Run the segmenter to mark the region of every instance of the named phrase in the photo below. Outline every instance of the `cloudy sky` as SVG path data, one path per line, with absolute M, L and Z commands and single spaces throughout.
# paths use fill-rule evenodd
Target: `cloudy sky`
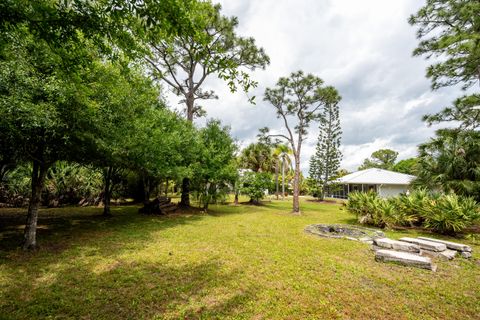
M 417 11 L 424 1 L 414 0 L 366 0 L 362 1 L 346 0 L 299 0 L 295 1 L 281 0 L 220 0 L 225 15 L 238 17 L 240 24 L 238 30 L 239 35 L 255 37 L 258 46 L 264 47 L 272 62 L 266 69 L 254 73 L 253 77 L 259 84 L 252 94 L 257 97 L 255 106 L 249 104 L 244 93 L 230 93 L 226 85 L 219 80 L 211 79 L 204 89 L 213 89 L 220 99 L 202 103 L 205 107 L 209 118 L 217 118 L 232 128 L 232 133 L 243 146 L 255 140 L 259 128 L 267 126 L 276 131 L 282 131 L 281 121 L 276 117 L 272 106 L 262 100 L 265 88 L 274 86 L 279 77 L 288 76 L 291 72 L 299 70 L 314 74 L 338 89 L 342 97 L 340 108 L 343 133 L 342 144 L 343 159 L 341 167 L 354 171 L 372 152 L 381 148 L 390 148 L 399 152 L 399 160 L 416 155 L 416 146 L 432 136 L 434 128 L 428 128 L 421 120 L 421 115 L 438 111 L 459 95 L 458 89 L 453 88 L 430 92 L 430 82 L 425 77 L 425 69 L 428 64 L 422 57 L 412 57 L 412 52 L 419 41 L 414 37 L 416 29 L 407 23 L 408 16 Z M 314 124 L 302 151 L 302 170 L 308 173 L 308 160 L 314 151 L 318 130 Z

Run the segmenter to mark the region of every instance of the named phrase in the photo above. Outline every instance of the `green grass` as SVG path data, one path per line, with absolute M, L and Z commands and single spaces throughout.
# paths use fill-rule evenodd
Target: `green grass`
M 261 207 L 224 205 L 212 206 L 209 214 L 180 214 L 167 217 L 137 215 L 137 207 L 113 207 L 114 218 L 99 218 L 100 208 L 68 208 L 45 210 L 41 212 L 39 236 L 40 250 L 34 253 L 26 253 L 14 248 L 21 238 L 22 230 L 16 218 L 23 211 L 2 209 L 0 215 L 2 238 L 0 248 L 0 319 L 59 318 L 64 319 L 355 319 L 477 319 L 480 312 L 480 285 L 479 245 L 474 245 L 474 258 L 469 261 L 460 258 L 447 262 L 440 262 L 436 274 L 429 271 L 376 262 L 368 246 L 354 241 L 319 238 L 302 232 L 305 226 L 314 223 L 354 223 L 354 217 L 333 204 L 302 202 L 302 217 L 289 214 L 291 202 L 273 201 Z M 390 237 L 417 236 L 418 231 L 388 232 Z

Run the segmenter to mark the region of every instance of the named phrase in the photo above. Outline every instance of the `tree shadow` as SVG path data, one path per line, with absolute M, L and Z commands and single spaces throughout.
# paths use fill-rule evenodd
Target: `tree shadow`
M 111 207 L 112 216 L 108 217 L 101 216 L 102 208 L 90 207 L 86 208 L 72 207 L 49 209 L 41 209 L 38 219 L 37 235 L 38 251 L 33 253 L 25 253 L 26 257 L 33 256 L 37 253 L 42 252 L 60 253 L 69 247 L 72 241 L 79 238 L 88 238 L 88 234 L 96 234 L 100 237 L 104 233 L 121 230 L 133 225 L 143 229 L 142 236 L 146 240 L 150 232 L 185 224 L 189 224 L 204 218 L 206 215 L 189 212 L 185 214 L 181 213 L 166 216 L 144 215 L 138 213 L 138 206 L 130 206 L 126 207 Z M 25 209 L 0 209 L 0 263 L 8 257 L 10 253 L 18 253 L 23 239 L 23 232 L 26 220 Z
M 177 252 L 168 252 L 167 247 L 162 247 L 158 232 L 181 225 L 193 224 L 209 216 L 205 214 L 177 214 L 170 216 L 147 216 L 139 214 L 136 207 L 112 208 L 112 218 L 100 217 L 101 208 L 73 208 L 45 210 L 40 214 L 38 236 L 40 248 L 37 252 L 23 252 L 18 248 L 23 232 L 24 216 L 22 211 L 0 212 L 2 239 L 0 250 L 0 318 L 12 319 L 23 318 L 79 318 L 89 319 L 160 318 L 164 319 L 223 318 L 243 312 L 255 297 L 256 289 L 237 283 L 242 274 L 241 270 L 224 267 L 221 260 L 209 255 L 201 256 L 195 259 L 176 258 Z M 143 250 L 152 244 L 156 245 L 160 241 L 158 254 L 149 250 L 144 256 Z
M 124 319 L 153 318 L 172 319 L 221 318 L 238 315 L 247 311 L 249 301 L 255 300 L 256 290 L 250 287 L 230 289 L 241 274 L 237 271 L 226 272 L 219 261 L 211 259 L 202 262 L 179 265 L 171 264 L 166 265 L 135 261 L 117 261 L 104 270 L 92 270 L 90 265 L 63 265 L 56 270 L 40 277 L 33 271 L 21 274 L 12 282 L 6 284 L 6 290 L 2 290 L 3 299 L 0 303 L 0 310 L 5 319 L 13 319 L 33 317 L 38 318 L 109 319 Z

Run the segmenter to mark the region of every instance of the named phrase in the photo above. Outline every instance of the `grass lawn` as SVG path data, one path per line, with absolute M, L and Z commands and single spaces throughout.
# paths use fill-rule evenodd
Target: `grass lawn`
M 437 272 L 375 262 L 373 253 L 367 245 L 352 241 L 320 238 L 302 232 L 305 226 L 314 223 L 355 223 L 354 217 L 336 205 L 302 202 L 302 217 L 289 214 L 291 202 L 274 201 L 261 207 L 224 205 L 212 206 L 209 214 L 178 214 L 166 217 L 144 216 L 137 213 L 138 207 L 112 207 L 113 218 L 99 218 L 100 208 L 67 208 L 43 210 L 39 222 L 39 241 L 41 248 L 37 253 L 24 253 L 15 247 L 21 239 L 22 230 L 15 216 L 23 210 L 0 209 L 0 319 L 54 318 L 58 319 L 298 319 L 480 319 L 480 246 L 465 240 L 461 241 L 473 245 L 474 257 L 469 261 L 460 258 L 447 262 L 439 262 Z M 419 235 L 415 231 L 387 233 L 394 238 Z

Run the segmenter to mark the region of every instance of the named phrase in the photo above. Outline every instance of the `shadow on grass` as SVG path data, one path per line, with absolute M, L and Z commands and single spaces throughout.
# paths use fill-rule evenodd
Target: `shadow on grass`
M 181 225 L 193 224 L 209 215 L 203 214 L 177 214 L 170 216 L 147 216 L 138 214 L 136 207 L 112 208 L 113 217 L 107 218 L 100 216 L 101 208 L 71 208 L 42 210 L 38 223 L 39 250 L 31 253 L 22 252 L 18 247 L 23 235 L 24 213 L 20 210 L 0 213 L 2 240 L 0 246 L 0 319 L 37 318 L 121 319 L 154 318 L 171 319 L 186 318 L 222 318 L 243 312 L 249 302 L 255 299 L 256 289 L 237 283 L 242 274 L 241 270 L 225 268 L 219 260 L 206 256 L 186 259 L 160 247 L 146 251 L 146 257 L 142 251 L 159 240 L 157 232 Z M 219 209 L 213 215 L 222 216 Z M 236 210 L 227 214 L 240 213 Z
M 70 266 L 62 265 L 61 269 L 50 273 L 46 276 L 29 280 L 32 274 L 22 274 L 2 292 L 3 299 L 0 303 L 0 310 L 5 319 L 32 318 L 112 319 L 127 319 L 159 318 L 166 319 L 223 318 L 244 312 L 248 302 L 255 299 L 256 291 L 252 288 L 241 288 L 228 291 L 224 288 L 238 279 L 238 272 L 223 272 L 219 262 L 211 260 L 199 263 L 176 266 L 137 262 L 114 262 L 108 269 L 101 272 L 94 272 L 87 266 Z
M 138 213 L 138 206 L 120 207 L 111 208 L 112 217 L 102 217 L 102 208 L 90 207 L 86 208 L 74 207 L 68 207 L 52 209 L 41 209 L 39 214 L 37 232 L 37 243 L 39 248 L 38 252 L 30 253 L 24 253 L 25 257 L 34 256 L 38 253 L 60 253 L 69 247 L 72 241 L 79 238 L 86 238 L 90 235 L 100 238 L 107 233 L 120 230 L 126 230 L 128 226 L 135 225 L 136 229 L 143 229 L 133 235 L 137 237 L 142 237 L 147 240 L 149 232 L 159 231 L 163 229 L 185 224 L 189 224 L 209 216 L 221 216 L 241 213 L 241 209 L 225 211 L 212 209 L 206 214 L 193 209 L 166 216 L 150 215 L 142 215 Z M 26 209 L 0 209 L 0 264 L 12 253 L 19 253 L 22 241 L 26 218 Z

